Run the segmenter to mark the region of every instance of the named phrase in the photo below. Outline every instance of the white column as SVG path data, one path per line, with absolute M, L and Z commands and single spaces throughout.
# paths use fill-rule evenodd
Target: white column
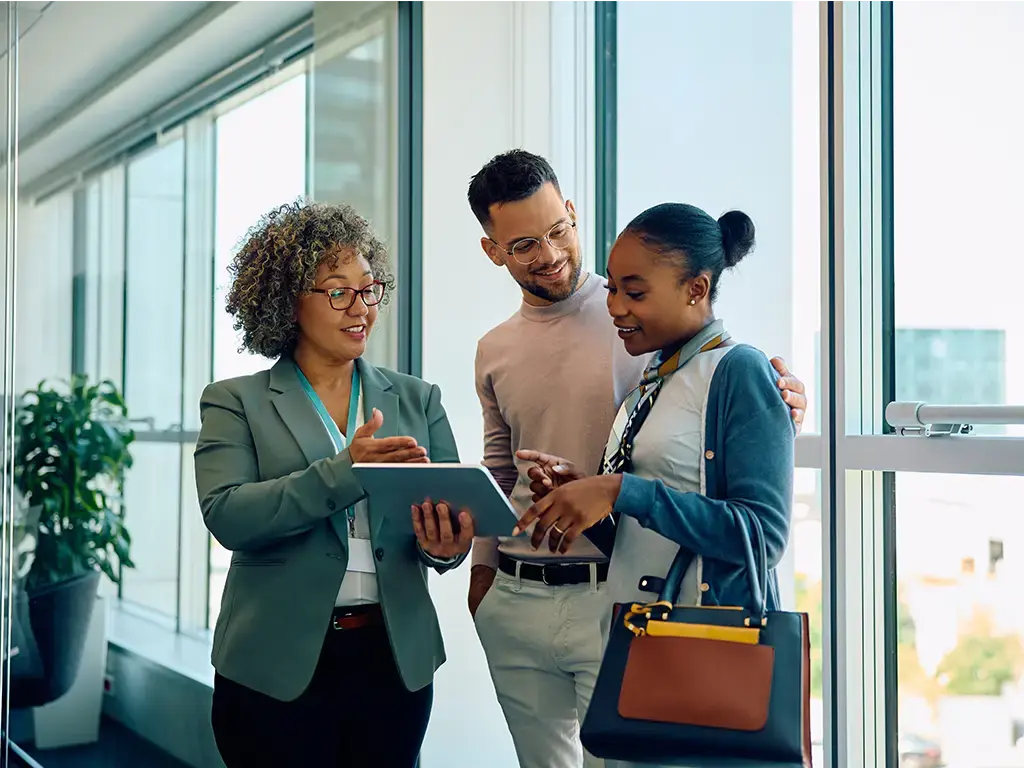
M 517 310 L 521 293 L 504 269 L 495 268 L 480 249 L 481 228 L 470 210 L 466 196 L 470 178 L 494 155 L 518 146 L 551 159 L 566 195 L 584 204 L 590 198 L 585 187 L 593 161 L 586 151 L 587 126 L 578 122 L 586 113 L 586 66 L 566 71 L 586 55 L 586 21 L 549 2 L 432 2 L 424 5 L 423 312 L 423 376 L 439 386 L 464 462 L 477 462 L 482 457 L 482 421 L 474 383 L 474 359 L 478 338 Z M 423 768 L 513 768 L 517 765 L 511 741 L 466 604 L 469 568 L 465 567 L 432 580 L 431 591 L 440 616 L 449 660 L 436 678 L 434 709 L 423 752 Z M 590 13 L 590 3 L 578 3 L 578 14 Z

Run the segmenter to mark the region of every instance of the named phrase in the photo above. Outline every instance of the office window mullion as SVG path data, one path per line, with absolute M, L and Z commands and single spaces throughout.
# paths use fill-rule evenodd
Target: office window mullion
M 204 388 L 212 378 L 214 267 L 214 230 L 216 159 L 215 125 L 212 117 L 207 115 L 191 120 L 185 127 L 185 244 L 183 293 L 184 323 L 181 352 L 182 387 L 181 422 L 179 426 L 180 467 L 179 628 L 188 631 L 204 630 L 208 627 L 209 603 L 210 540 L 196 497 L 192 455 L 195 444 L 188 439 L 199 430 L 199 399 Z

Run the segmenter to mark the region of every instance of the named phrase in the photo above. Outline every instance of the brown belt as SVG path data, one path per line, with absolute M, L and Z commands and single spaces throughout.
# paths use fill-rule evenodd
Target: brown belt
M 332 616 L 331 627 L 335 630 L 352 630 L 372 626 L 382 625 L 384 621 L 382 612 L 379 604 L 366 604 L 368 605 L 346 606 L 336 608 Z

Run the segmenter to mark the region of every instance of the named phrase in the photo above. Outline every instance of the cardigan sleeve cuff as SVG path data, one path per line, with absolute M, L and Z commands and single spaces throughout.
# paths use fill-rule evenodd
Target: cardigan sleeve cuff
M 647 527 L 655 501 L 655 487 L 653 482 L 639 478 L 628 473 L 623 473 L 620 490 L 613 510 L 620 515 L 627 515 L 637 520 L 642 526 Z

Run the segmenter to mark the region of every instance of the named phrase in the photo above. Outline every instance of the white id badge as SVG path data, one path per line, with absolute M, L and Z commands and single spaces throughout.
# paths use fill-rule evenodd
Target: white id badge
M 348 570 L 365 573 L 375 573 L 375 565 L 372 548 L 371 541 L 367 539 L 357 538 L 350 538 L 348 542 L 349 546 L 349 551 Z

